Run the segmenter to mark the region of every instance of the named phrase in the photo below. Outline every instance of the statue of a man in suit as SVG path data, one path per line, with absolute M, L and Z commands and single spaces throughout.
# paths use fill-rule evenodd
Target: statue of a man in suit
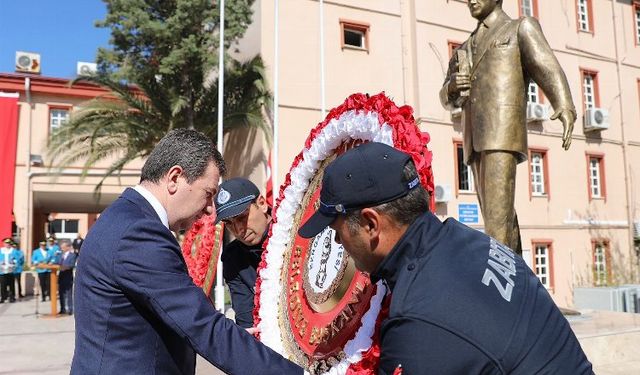
M 468 39 L 454 54 L 449 64 L 449 71 L 439 95 L 446 109 L 463 108 L 463 146 L 465 163 L 472 167 L 478 196 L 484 220 L 486 233 L 520 253 L 521 245 L 519 230 L 514 204 L 516 166 L 527 159 L 527 146 L 526 110 L 528 85 L 531 79 L 544 91 L 555 111 L 551 118 L 560 120 L 563 125 L 563 149 L 569 149 L 576 114 L 567 79 L 543 34 L 537 19 L 529 17 L 512 20 L 502 9 L 502 0 L 468 0 L 468 6 L 473 17 L 478 20 L 478 26 Z

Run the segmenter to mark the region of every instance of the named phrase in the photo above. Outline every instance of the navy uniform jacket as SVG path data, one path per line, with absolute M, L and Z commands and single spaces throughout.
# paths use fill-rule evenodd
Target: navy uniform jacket
M 255 291 L 255 286 L 257 275 L 257 269 L 261 259 L 262 249 L 262 243 L 255 246 L 247 246 L 239 241 L 235 240 L 225 246 L 221 258 L 223 265 L 223 274 L 225 281 L 230 289 L 232 306 L 235 313 L 235 322 L 240 326 L 246 328 L 253 326 L 253 315 Z
M 593 374 L 591 366 L 569 325 L 545 289 L 521 258 L 491 238 L 452 219 L 441 223 L 432 213 L 425 213 L 416 220 L 372 275 L 372 282 L 383 278 L 392 292 L 390 312 L 381 329 L 381 361 L 379 374 L 392 374 L 400 364 L 405 374 L 551 374 Z
M 162 223 L 150 204 L 135 190 L 127 189 L 120 198 L 104 211 L 89 233 L 83 245 L 82 260 L 77 267 L 75 291 L 76 309 L 76 338 L 71 374 L 85 375 L 100 374 L 110 375 L 127 374 L 195 374 L 196 352 L 225 372 L 231 374 L 302 374 L 302 370 L 259 342 L 252 336 L 216 311 L 201 289 L 194 284 L 188 274 L 180 248 L 173 235 Z
M 72 287 L 73 283 L 73 268 L 75 268 L 77 256 L 72 250 L 64 260 L 64 254 L 60 256 L 60 260 L 59 264 L 67 269 L 59 271 L 59 280 L 58 280 L 60 287 L 64 289 L 68 289 Z

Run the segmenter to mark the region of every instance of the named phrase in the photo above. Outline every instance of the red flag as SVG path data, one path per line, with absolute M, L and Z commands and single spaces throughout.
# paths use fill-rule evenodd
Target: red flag
M 266 166 L 266 200 L 267 204 L 271 207 L 273 207 L 274 200 L 273 197 L 273 182 L 271 164 L 271 152 L 269 155 L 268 162 Z
M 4 179 L 0 187 L 0 215 L 0 238 L 11 237 L 12 233 L 13 208 L 15 177 L 15 171 L 17 144 L 18 116 L 18 94 L 10 94 L 0 93 L 0 131 L 3 136 L 0 139 L 0 175 Z

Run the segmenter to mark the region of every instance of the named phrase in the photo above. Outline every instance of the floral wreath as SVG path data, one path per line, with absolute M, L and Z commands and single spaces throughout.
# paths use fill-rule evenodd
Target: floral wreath
M 255 299 L 254 322 L 260 329 L 259 337 L 262 342 L 286 357 L 284 337 L 278 322 L 279 307 L 277 302 L 283 290 L 283 279 L 284 255 L 289 245 L 295 213 L 300 210 L 303 197 L 323 161 L 334 154 L 341 145 L 353 140 L 381 142 L 392 146 L 410 155 L 415 163 L 422 184 L 431 194 L 431 207 L 434 205 L 433 197 L 434 185 L 431 167 L 432 154 L 428 149 L 429 135 L 420 131 L 413 116 L 413 109 L 409 106 L 398 107 L 383 93 L 372 96 L 358 93 L 348 97 L 343 104 L 331 110 L 325 120 L 312 129 L 303 149 L 295 158 L 289 173 L 280 189 L 272 217 L 273 221 L 258 270 Z M 378 332 L 381 321 L 387 316 L 388 302 L 383 304 L 386 288 L 378 281 L 376 292 L 370 301 L 369 308 L 362 317 L 361 325 L 344 347 L 345 357 L 338 363 L 333 365 L 325 374 L 376 374 L 379 361 L 379 347 Z
M 182 253 L 190 276 L 195 284 L 203 289 L 206 295 L 209 295 L 214 280 L 221 247 L 223 229 L 222 224 L 216 225 L 214 216 L 210 215 L 205 215 L 195 222 L 186 234 L 182 244 Z

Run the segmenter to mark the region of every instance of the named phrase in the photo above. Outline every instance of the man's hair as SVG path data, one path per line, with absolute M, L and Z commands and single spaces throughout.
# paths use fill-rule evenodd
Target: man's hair
M 67 245 L 71 246 L 71 241 L 67 239 L 61 239 L 59 242 L 60 247 L 64 246 L 62 245 Z
M 183 173 L 188 183 L 192 183 L 203 175 L 210 162 L 213 161 L 222 177 L 226 172 L 226 166 L 222 156 L 208 137 L 197 131 L 189 129 L 175 129 L 166 134 L 158 143 L 149 156 L 142 168 L 140 182 L 148 181 L 154 183 L 159 182 L 161 178 L 167 174 L 171 167 L 178 165 L 183 169 Z
M 408 194 L 403 197 L 397 199 L 371 208 L 382 214 L 388 215 L 397 226 L 408 225 L 410 224 L 421 215 L 429 210 L 429 206 L 430 198 L 429 194 L 420 183 L 416 188 L 412 189 Z M 361 210 L 349 211 L 346 216 L 346 222 L 351 232 L 355 232 L 357 228 L 360 224 Z M 414 179 L 417 174 L 415 164 L 410 160 L 405 165 L 403 171 L 403 181 L 408 182 Z

